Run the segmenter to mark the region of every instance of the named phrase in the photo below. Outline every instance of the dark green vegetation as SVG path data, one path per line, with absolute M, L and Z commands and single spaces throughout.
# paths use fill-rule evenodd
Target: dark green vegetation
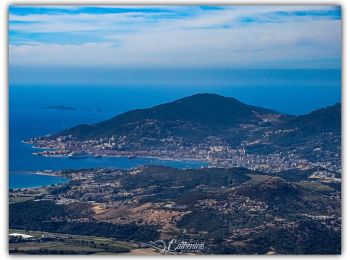
M 48 192 L 54 197 L 54 201 L 28 201 L 10 204 L 10 227 L 25 230 L 36 230 L 57 233 L 108 237 L 119 240 L 148 242 L 156 240 L 162 235 L 171 238 L 205 241 L 206 247 L 202 253 L 235 254 L 265 254 L 269 253 L 286 254 L 341 254 L 341 223 L 340 192 L 324 183 L 308 181 L 308 177 L 313 171 L 293 172 L 300 177 L 286 173 L 286 178 L 281 174 L 268 174 L 241 168 L 224 169 L 218 168 L 209 168 L 193 170 L 182 170 L 164 167 L 148 166 L 128 171 L 109 169 L 67 170 L 61 173 L 69 177 L 80 176 L 81 180 L 72 182 L 61 188 L 49 188 Z M 98 215 L 92 210 L 91 199 L 110 205 Z M 59 205 L 53 202 L 59 197 L 69 199 L 75 199 L 80 202 Z M 90 194 L 87 183 L 92 182 L 96 186 L 105 187 L 103 191 Z M 181 217 L 177 218 L 173 217 L 167 222 L 162 217 L 168 214 Z M 152 217 L 152 212 L 160 212 L 157 218 Z M 105 184 L 118 183 L 114 188 Z M 88 187 L 83 192 L 80 187 Z M 157 222 L 150 226 L 149 221 Z
M 160 105 L 147 109 L 139 109 L 127 112 L 105 121 L 91 125 L 81 125 L 65 131 L 56 135 L 71 135 L 80 139 L 89 139 L 101 137 L 105 137 L 125 135 L 133 139 L 146 137 L 151 138 L 165 138 L 170 136 L 183 138 L 187 139 L 191 142 L 197 142 L 209 136 L 216 136 L 225 139 L 230 142 L 234 142 L 234 139 L 242 140 L 242 135 L 245 130 L 245 140 L 248 134 L 246 128 L 242 128 L 243 125 L 254 125 L 265 129 L 297 129 L 293 132 L 284 134 L 275 138 L 276 144 L 283 144 L 283 142 L 297 141 L 297 139 L 319 135 L 325 132 L 333 132 L 340 133 L 341 109 L 339 102 L 333 106 L 314 111 L 309 114 L 300 116 L 295 116 L 285 115 L 275 111 L 259 107 L 247 105 L 233 98 L 229 98 L 214 94 L 198 94 L 192 96 L 183 98 L 170 103 Z
M 289 121 L 285 124 L 285 128 L 298 128 L 297 132 L 301 134 L 307 135 L 318 134 L 322 132 L 341 132 L 341 103 L 336 103 L 335 105 L 320 109 L 312 112 L 308 114 L 297 117 Z
M 171 186 L 185 186 L 186 191 L 187 190 L 195 189 L 197 186 L 201 185 L 213 188 L 219 188 L 223 186 L 236 186 L 250 179 L 246 174 L 252 172 L 247 169 L 243 168 L 226 169 L 210 168 L 205 168 L 197 170 L 190 169 L 186 170 L 181 170 L 173 168 L 159 167 L 145 167 L 142 172 L 135 175 L 126 175 L 121 178 L 121 182 L 125 188 L 130 189 L 142 188 L 146 189 L 151 186 L 157 186 L 165 188 Z
M 247 105 L 233 98 L 224 97 L 214 94 L 198 94 L 192 96 L 183 98 L 170 103 L 160 105 L 147 109 L 140 109 L 127 112 L 110 119 L 94 125 L 81 125 L 68 130 L 58 135 L 66 135 L 70 134 L 81 139 L 87 139 L 99 137 L 109 137 L 113 135 L 137 135 L 137 137 L 154 137 L 163 138 L 169 135 L 188 138 L 195 139 L 218 134 L 225 130 L 236 127 L 239 124 L 258 124 L 261 120 L 261 115 L 267 115 L 283 116 L 275 111 L 258 107 Z M 136 132 L 134 128 L 141 128 L 141 131 Z M 158 128 L 160 131 L 153 131 Z
M 71 234 L 88 235 L 107 237 L 111 237 L 119 239 L 142 241 L 156 240 L 159 236 L 159 234 L 154 227 L 148 226 L 139 226 L 135 224 L 131 224 L 119 225 L 101 222 L 93 222 L 88 220 L 88 216 L 92 215 L 90 208 L 87 204 L 79 203 L 65 205 L 57 205 L 50 201 L 30 201 L 26 202 L 16 203 L 10 205 L 9 216 L 10 222 L 9 224 L 10 228 L 19 229 L 45 231 L 50 232 Z
M 287 133 L 282 134 L 273 138 L 273 141 L 278 145 L 284 145 L 292 148 L 304 142 L 309 142 L 318 137 L 322 136 L 322 142 L 319 143 L 320 146 L 325 149 L 329 149 L 336 146 L 332 142 L 328 142 L 329 138 L 329 133 L 332 133 L 336 135 L 340 135 L 341 131 L 341 107 L 340 103 L 336 103 L 335 105 L 324 108 L 319 109 L 312 112 L 308 114 L 296 117 L 280 125 L 281 129 L 295 129 L 295 131 Z
M 9 254 L 20 254 L 47 255 L 51 254 L 56 255 L 81 255 L 115 253 L 127 253 L 136 248 L 138 244 L 115 240 L 111 238 L 107 238 L 92 236 L 87 236 L 64 234 L 43 232 L 41 231 L 27 231 L 10 229 L 10 233 L 25 233 L 34 237 L 35 241 L 11 243 L 10 244 Z M 46 241 L 43 237 L 47 237 Z
M 316 255 L 341 254 L 341 236 L 340 232 L 335 232 L 325 227 L 321 224 L 307 219 L 304 220 L 299 220 L 297 226 L 289 229 L 279 226 L 273 227 L 265 230 L 259 233 L 254 233 L 249 236 L 249 241 L 233 246 L 228 243 L 222 243 L 211 248 L 213 253 L 222 254 L 239 254 L 268 253 L 288 255 Z

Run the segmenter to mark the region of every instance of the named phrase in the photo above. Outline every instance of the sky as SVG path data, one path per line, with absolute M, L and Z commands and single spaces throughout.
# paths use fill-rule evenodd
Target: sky
M 14 5 L 9 7 L 9 63 L 11 69 L 22 68 L 51 68 L 83 67 L 135 69 L 135 68 L 150 69 L 168 68 L 173 69 L 204 69 L 289 68 L 293 69 L 318 68 L 341 68 L 341 10 L 339 6 L 292 5 L 238 6 L 18 6 Z

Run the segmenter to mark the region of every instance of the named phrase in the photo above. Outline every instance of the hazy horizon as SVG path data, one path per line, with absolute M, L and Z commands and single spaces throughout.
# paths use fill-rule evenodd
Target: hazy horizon
M 62 104 L 69 94 L 53 88 L 59 86 L 74 87 L 73 93 L 78 91 L 77 87 L 91 94 L 100 102 L 106 102 L 102 97 L 109 99 L 102 91 L 118 96 L 122 92 L 125 97 L 128 88 L 130 101 L 133 95 L 143 97 L 152 101 L 138 106 L 152 105 L 169 100 L 152 98 L 161 95 L 169 95 L 169 99 L 204 92 L 215 93 L 236 98 L 250 104 L 274 109 L 285 113 L 298 114 L 306 113 L 318 108 L 333 104 L 341 100 L 341 7 L 336 5 L 273 5 L 251 6 L 238 5 L 206 6 L 31 6 L 11 5 L 9 9 L 9 82 L 11 87 L 20 86 L 43 86 L 61 95 Z M 86 96 L 85 102 L 91 103 Z

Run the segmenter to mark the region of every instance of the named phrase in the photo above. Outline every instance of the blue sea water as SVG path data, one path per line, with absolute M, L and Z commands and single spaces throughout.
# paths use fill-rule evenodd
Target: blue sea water
M 64 183 L 68 181 L 68 179 L 66 178 L 53 176 L 45 175 L 34 174 L 30 172 L 10 172 L 9 181 L 9 187 L 13 189 L 28 188 L 47 186 L 48 186 L 60 183 Z
M 158 164 L 181 168 L 191 167 L 196 168 L 206 164 L 199 162 L 177 161 L 168 161 L 145 158 L 130 159 L 126 158 L 87 158 L 74 160 L 61 158 L 50 158 L 31 155 L 34 150 L 30 145 L 21 143 L 21 140 L 47 134 L 54 133 L 81 123 L 93 123 L 104 120 L 129 110 L 139 108 L 145 108 L 197 93 L 209 92 L 234 97 L 246 103 L 273 109 L 287 114 L 303 114 L 322 107 L 341 101 L 341 74 L 339 70 L 268 70 L 264 71 L 233 71 L 217 76 L 218 80 L 213 80 L 211 85 L 198 83 L 194 78 L 186 85 L 172 84 L 145 86 L 138 84 L 125 86 L 108 84 L 104 85 L 92 84 L 58 84 L 54 85 L 42 84 L 10 84 L 9 93 L 9 132 L 10 136 L 9 145 L 9 165 L 10 173 L 9 184 L 10 188 L 20 188 L 47 185 L 62 182 L 58 177 L 34 175 L 29 172 L 51 169 L 55 170 L 73 168 L 106 167 L 132 168 L 139 165 L 152 164 Z M 53 105 L 63 105 L 76 108 L 76 110 L 43 109 Z M 226 84 L 220 84 L 221 80 Z

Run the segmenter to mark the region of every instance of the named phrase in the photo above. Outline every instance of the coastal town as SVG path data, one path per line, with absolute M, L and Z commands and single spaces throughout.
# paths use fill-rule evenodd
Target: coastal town
M 295 169 L 299 170 L 320 169 L 314 172 L 313 178 L 316 178 L 340 183 L 341 163 L 340 148 L 335 152 L 324 151 L 319 147 L 312 148 L 311 153 L 304 154 L 296 149 L 292 150 L 286 150 L 274 151 L 267 153 L 248 152 L 252 145 L 262 144 L 268 146 L 268 136 L 274 133 L 267 133 L 265 137 L 250 142 L 244 141 L 237 147 L 233 147 L 224 143 L 221 139 L 213 137 L 209 138 L 204 142 L 199 144 L 189 144 L 179 137 L 170 137 L 166 139 L 160 139 L 161 146 L 145 146 L 142 139 L 138 142 L 128 142 L 127 136 L 104 138 L 85 140 L 79 140 L 70 135 L 66 136 L 59 136 L 55 138 L 47 137 L 32 138 L 23 142 L 44 151 L 33 152 L 36 156 L 59 157 L 74 159 L 90 157 L 99 158 L 103 156 L 115 157 L 119 157 L 123 156 L 132 159 L 138 157 L 154 157 L 160 159 L 201 161 L 209 163 L 209 167 L 221 167 L 225 168 L 238 167 L 243 167 L 253 170 L 274 173 Z M 335 142 L 333 145 L 337 145 L 337 136 L 334 136 Z

